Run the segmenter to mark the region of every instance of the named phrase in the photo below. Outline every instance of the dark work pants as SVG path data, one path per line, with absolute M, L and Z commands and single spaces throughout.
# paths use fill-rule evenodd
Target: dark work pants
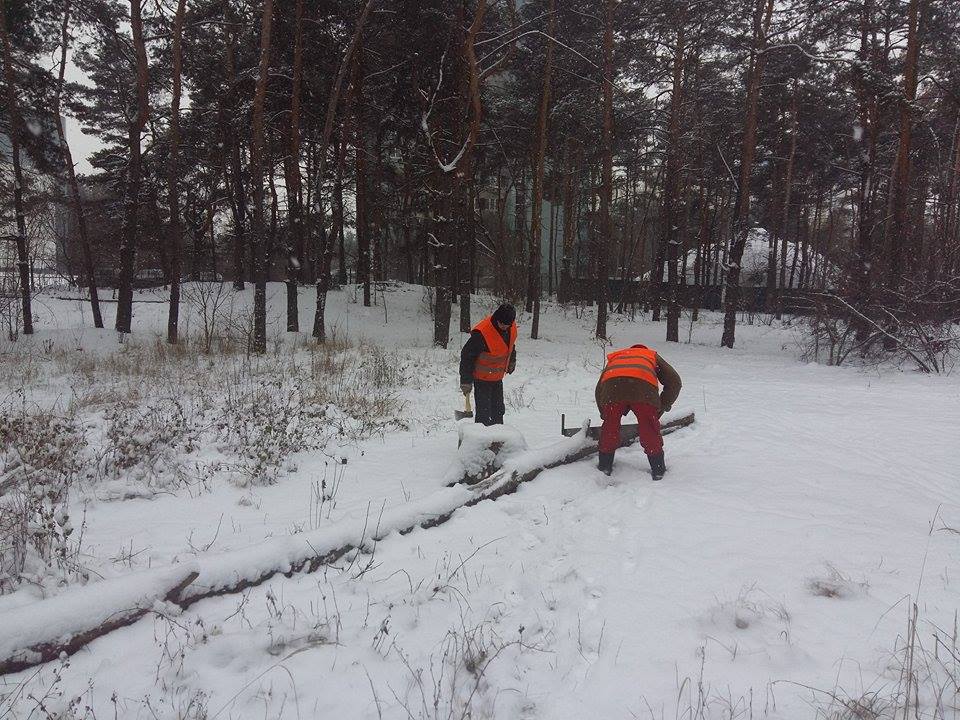
M 493 382 L 474 380 L 475 422 L 488 426 L 502 424 L 505 410 L 502 381 Z

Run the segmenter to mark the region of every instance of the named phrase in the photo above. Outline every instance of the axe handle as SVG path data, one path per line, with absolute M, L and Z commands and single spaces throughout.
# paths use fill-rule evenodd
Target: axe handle
M 471 404 L 470 393 L 468 393 L 464 396 L 465 398 L 465 408 L 466 412 L 471 413 L 473 412 Z

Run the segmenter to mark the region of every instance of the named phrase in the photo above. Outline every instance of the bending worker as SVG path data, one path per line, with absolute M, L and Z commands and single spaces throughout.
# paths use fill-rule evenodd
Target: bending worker
M 680 391 L 682 383 L 679 374 L 655 351 L 639 344 L 607 354 L 607 362 L 596 387 L 595 396 L 603 420 L 599 443 L 599 469 L 607 475 L 612 473 L 615 452 L 620 444 L 621 417 L 632 411 L 637 418 L 640 442 L 648 458 L 653 480 L 660 480 L 666 471 L 659 417 L 670 410 Z
M 516 361 L 515 343 L 517 338 L 516 311 L 512 305 L 502 304 L 494 313 L 478 323 L 473 329 L 461 352 L 460 371 L 461 391 L 468 396 L 473 388 L 475 399 L 475 422 L 490 425 L 502 424 L 505 411 L 502 382 L 504 375 L 514 372 Z

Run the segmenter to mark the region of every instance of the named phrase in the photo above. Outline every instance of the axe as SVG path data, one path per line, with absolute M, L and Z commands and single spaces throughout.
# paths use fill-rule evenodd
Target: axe
M 455 419 L 459 421 L 466 418 L 472 418 L 474 415 L 470 398 L 470 392 L 464 395 L 465 406 L 463 411 L 455 410 Z

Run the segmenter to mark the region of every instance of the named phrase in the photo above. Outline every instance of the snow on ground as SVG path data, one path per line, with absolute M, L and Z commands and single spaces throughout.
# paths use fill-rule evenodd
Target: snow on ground
M 706 314 L 682 330 L 683 344 L 665 345 L 662 324 L 613 316 L 610 330 L 615 347 L 644 341 L 662 352 L 685 379 L 676 413 L 696 411 L 697 424 L 666 438 L 668 477 L 654 485 L 639 447 L 620 451 L 612 479 L 597 473 L 594 458 L 544 473 L 515 494 L 459 511 L 443 526 L 388 537 L 318 573 L 276 578 L 236 595 L 200 601 L 182 613 L 168 607 L 92 643 L 66 661 L 0 678 L 0 717 L 537 718 L 748 718 L 856 717 L 841 701 L 853 698 L 877 713 L 898 689 L 910 608 L 917 604 L 915 655 L 923 717 L 934 717 L 934 680 L 959 676 L 956 643 L 960 510 L 960 380 L 886 368 L 835 368 L 803 363 L 791 327 L 740 325 L 736 350 L 719 349 L 719 317 Z M 462 406 L 456 374 L 460 334 L 447 350 L 433 348 L 422 288 L 402 286 L 385 291 L 378 307 L 362 308 L 351 289 L 332 293 L 327 312 L 339 335 L 362 347 L 343 351 L 355 362 L 381 345 L 407 378 L 397 392 L 402 420 L 363 440 L 323 434 L 323 446 L 291 456 L 272 485 L 240 484 L 217 472 L 203 482 L 165 485 L 122 477 L 111 484 L 88 479 L 76 486 L 71 517 L 85 517 L 81 562 L 107 577 L 228 552 L 241 560 L 266 540 L 346 523 L 364 523 L 432 495 L 461 467 L 453 412 Z M 535 343 L 522 316 L 517 371 L 506 380 L 507 419 L 533 450 L 558 441 L 561 412 L 569 425 L 597 415 L 592 393 L 605 351 L 590 338 L 594 315 L 548 305 Z M 123 351 L 114 332 L 86 329 L 89 313 L 74 302 L 42 297 L 37 336 L 0 348 L 2 364 L 20 362 L 28 346 L 33 370 L 3 367 L 3 396 L 14 397 L 18 377 L 38 408 L 69 403 L 76 386 L 62 353 L 94 357 L 102 365 Z M 133 343 L 149 347 L 166 321 L 164 304 L 137 303 Z M 282 339 L 284 287 L 270 285 L 271 337 Z M 177 392 L 177 381 L 140 380 L 140 403 Z M 84 389 L 89 436 L 104 432 L 106 412 Z M 39 591 L 26 589 L 0 598 L 0 637 L 5 610 L 28 607 Z M 310 351 L 278 339 L 273 356 L 306 358 Z M 224 459 L 236 446 L 197 449 L 195 457 Z M 301 326 L 309 328 L 314 304 L 308 294 L 301 306 Z M 320 504 L 317 493 L 324 476 L 336 497 Z M 314 422 L 332 423 L 335 407 Z

